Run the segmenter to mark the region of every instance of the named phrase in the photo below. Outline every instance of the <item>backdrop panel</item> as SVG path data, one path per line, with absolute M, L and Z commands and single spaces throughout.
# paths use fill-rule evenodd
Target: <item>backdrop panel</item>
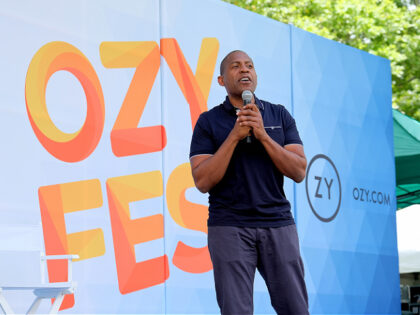
M 237 49 L 245 50 L 254 60 L 258 79 L 257 96 L 285 106 L 291 111 L 290 40 L 290 31 L 289 26 L 272 21 L 261 16 L 218 1 L 164 1 L 162 7 L 161 46 L 163 59 L 161 68 L 163 87 L 162 91 L 164 122 L 168 137 L 168 144 L 164 151 L 164 174 L 166 186 L 166 207 L 168 211 L 165 216 L 166 252 L 172 260 L 170 266 L 171 275 L 167 282 L 166 299 L 168 313 L 218 313 L 210 260 L 206 246 L 206 225 L 208 216 L 207 203 L 208 196 L 200 193 L 193 187 L 188 156 L 193 127 L 198 117 L 195 113 L 212 108 L 223 102 L 226 96 L 226 90 L 217 83 L 220 62 L 228 52 Z M 256 273 L 254 307 L 256 313 L 273 313 L 266 287 L 260 275 Z M 169 58 L 186 59 L 184 78 L 177 78 L 175 62 Z M 290 180 L 286 180 L 286 194 L 293 203 L 293 186 Z
M 71 313 L 163 313 L 165 308 L 164 289 L 164 261 L 156 260 L 142 266 L 141 263 L 164 255 L 163 240 L 163 190 L 161 136 L 152 141 L 144 141 L 153 136 L 150 130 L 136 136 L 137 126 L 143 127 L 161 125 L 161 89 L 160 76 L 153 73 L 159 70 L 159 2 L 151 1 L 126 1 L 121 5 L 113 1 L 77 1 L 58 3 L 54 1 L 39 1 L 2 2 L 0 12 L 1 33 L 2 41 L 0 85 L 2 97 L 0 107 L 1 142 L 4 148 L 1 160 L 2 182 L 0 192 L 0 230 L 7 226 L 8 237 L 0 240 L 0 249 L 21 251 L 30 250 L 45 250 L 47 254 L 78 253 L 82 259 L 74 263 L 74 280 L 79 283 L 74 300 L 70 298 L 65 303 Z M 39 266 L 39 261 L 33 259 L 24 261 L 20 255 L 9 256 L 9 265 L 17 268 Z M 21 314 L 30 303 L 17 292 L 10 292 L 10 302 Z M 52 271 L 53 265 L 49 265 L 49 277 L 51 282 L 65 276 L 65 268 Z M 141 73 L 136 75 L 136 66 L 145 64 L 146 59 L 148 77 Z M 9 271 L 2 269 L 0 277 L 3 283 L 9 281 Z M 23 233 L 29 234 L 26 243 L 20 240 Z M 40 311 L 47 313 L 47 301 Z M 42 243 L 33 241 L 42 237 Z
M 396 314 L 400 312 L 398 262 L 395 215 L 396 207 L 393 144 L 393 125 L 391 109 L 391 77 L 389 61 L 292 27 L 292 59 L 294 116 L 299 125 L 308 161 L 307 176 L 304 183 L 297 185 L 296 192 L 298 226 L 307 273 L 307 282 L 312 314 Z

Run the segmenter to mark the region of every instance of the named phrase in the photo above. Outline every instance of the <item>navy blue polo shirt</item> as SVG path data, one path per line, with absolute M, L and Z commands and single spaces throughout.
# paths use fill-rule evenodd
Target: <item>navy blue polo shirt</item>
M 284 176 L 275 166 L 262 144 L 253 136 L 251 143 L 247 143 L 245 139 L 241 140 L 236 146 L 224 177 L 209 192 L 209 213 L 208 226 L 266 227 L 278 227 L 293 224 L 294 220 L 290 210 L 290 204 L 285 195 L 283 188 Z M 193 132 L 190 150 L 190 158 L 196 155 L 205 154 L 214 154 L 225 140 L 233 128 L 237 118 L 236 111 L 227 96 L 225 102 L 200 115 Z M 255 101 L 260 110 L 266 131 L 270 137 L 282 146 L 290 144 L 302 144 L 293 118 L 284 106 L 272 104 L 266 101 L 260 100 L 255 97 Z

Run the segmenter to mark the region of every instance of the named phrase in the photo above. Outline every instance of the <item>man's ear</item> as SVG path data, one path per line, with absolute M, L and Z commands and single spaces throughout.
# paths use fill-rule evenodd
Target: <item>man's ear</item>
M 224 82 L 223 77 L 221 74 L 219 77 L 218 75 L 218 82 L 220 86 L 225 86 Z

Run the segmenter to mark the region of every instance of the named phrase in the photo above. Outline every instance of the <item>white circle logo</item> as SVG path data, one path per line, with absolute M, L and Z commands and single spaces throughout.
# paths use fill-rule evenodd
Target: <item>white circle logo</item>
M 308 166 L 307 173 L 305 181 L 307 198 L 312 211 L 318 219 L 324 222 L 330 222 L 336 217 L 340 209 L 342 193 L 341 184 L 338 172 L 334 164 L 330 158 L 322 154 L 318 154 L 312 158 Z

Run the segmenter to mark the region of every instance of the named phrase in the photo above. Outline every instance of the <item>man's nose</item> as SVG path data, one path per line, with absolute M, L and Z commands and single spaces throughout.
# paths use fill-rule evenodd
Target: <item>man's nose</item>
M 241 66 L 241 72 L 249 72 L 249 70 L 247 66 L 246 65 L 242 65 L 244 66 Z

